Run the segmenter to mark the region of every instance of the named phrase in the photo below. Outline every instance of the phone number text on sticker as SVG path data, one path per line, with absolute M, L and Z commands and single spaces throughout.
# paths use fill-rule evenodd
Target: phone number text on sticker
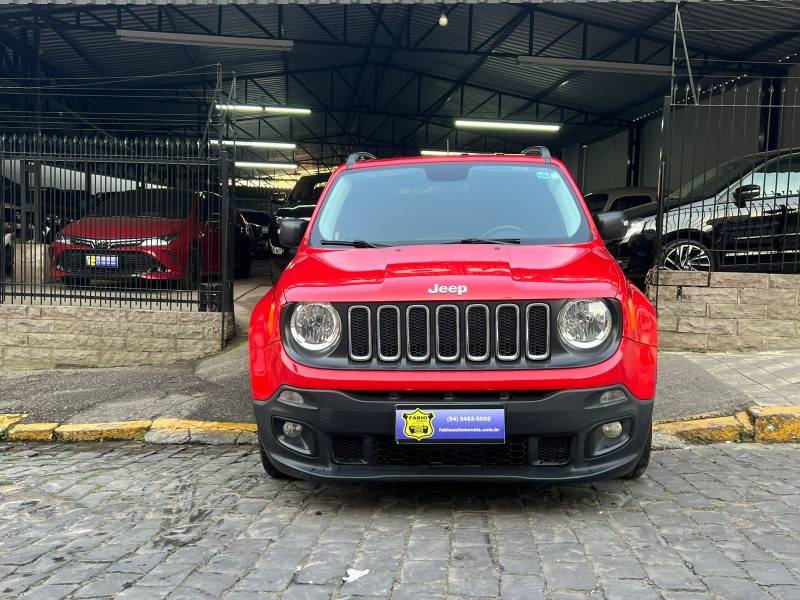
M 497 442 L 501 443 L 505 441 L 505 413 L 503 408 L 496 407 L 486 408 L 475 407 L 465 408 L 453 408 L 423 407 L 403 408 L 397 407 L 395 413 L 395 435 L 398 443 L 416 443 L 420 442 L 439 443 L 472 442 Z

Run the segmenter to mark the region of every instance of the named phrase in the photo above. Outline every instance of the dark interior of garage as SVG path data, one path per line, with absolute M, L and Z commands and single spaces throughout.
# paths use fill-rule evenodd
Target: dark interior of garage
M 12 4 L 0 7 L 0 146 L 5 228 L 41 246 L 54 243 L 61 227 L 86 215 L 104 194 L 164 188 L 219 196 L 219 201 L 194 201 L 207 223 L 219 218 L 231 224 L 217 247 L 198 249 L 197 266 L 180 275 L 184 288 L 198 291 L 212 271 L 217 282 L 248 274 L 252 260 L 278 256 L 277 242 L 245 240 L 245 228 L 268 235 L 266 221 L 296 205 L 314 205 L 329 172 L 359 150 L 380 157 L 451 153 L 514 153 L 541 144 L 566 163 L 594 211 L 630 208 L 632 228 L 644 240 L 637 249 L 620 251 L 616 258 L 640 281 L 655 262 L 664 268 L 796 271 L 798 264 L 800 176 L 793 176 L 800 12 L 790 2 L 453 3 L 217 4 L 145 5 L 115 4 L 69 5 Z M 756 218 L 708 231 L 708 223 L 684 225 L 680 209 L 669 224 L 671 206 L 680 208 L 717 182 L 719 170 L 738 180 L 736 203 L 760 209 Z M 44 266 L 46 249 L 2 247 L 9 282 L 25 286 L 69 280 L 61 263 Z M 92 270 L 147 268 L 148 279 L 169 278 L 163 264 L 82 263 L 91 256 L 69 257 Z M 304 196 L 289 193 L 303 175 Z M 214 263 L 209 252 L 234 256 Z

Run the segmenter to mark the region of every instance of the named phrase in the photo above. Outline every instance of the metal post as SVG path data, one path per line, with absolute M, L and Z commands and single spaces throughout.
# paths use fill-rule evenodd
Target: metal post
M 229 177 L 229 168 L 227 151 L 222 150 L 220 154 L 220 169 L 222 213 L 221 218 L 223 229 L 223 237 L 221 246 L 222 256 L 222 271 L 221 275 L 222 281 L 222 296 L 221 301 L 223 313 L 233 312 L 233 246 L 232 242 L 233 228 L 233 211 L 230 206 Z
M 659 168 L 657 184 L 658 212 L 657 210 L 655 261 L 654 269 L 655 273 L 655 292 L 654 305 L 658 310 L 659 279 L 662 245 L 663 221 L 666 196 L 669 184 L 669 163 L 671 144 L 672 94 L 664 97 L 662 114 L 659 159 Z

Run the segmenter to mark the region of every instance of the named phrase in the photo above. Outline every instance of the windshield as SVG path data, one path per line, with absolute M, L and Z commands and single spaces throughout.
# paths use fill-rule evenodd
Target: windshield
M 127 192 L 101 195 L 98 199 L 92 216 L 103 217 L 140 217 L 178 219 L 186 219 L 191 209 L 193 193 L 180 193 L 175 190 L 135 190 Z
M 265 225 L 269 224 L 270 218 L 268 214 L 263 212 L 257 211 L 241 211 L 244 216 L 249 222 L 254 223 L 260 225 Z
M 578 200 L 561 174 L 554 166 L 528 164 L 451 162 L 353 170 L 340 174 L 326 198 L 311 236 L 312 245 L 325 246 L 324 242 L 362 240 L 375 244 L 396 245 L 450 243 L 466 240 L 513 240 L 523 244 L 572 243 L 590 241 L 590 229 Z

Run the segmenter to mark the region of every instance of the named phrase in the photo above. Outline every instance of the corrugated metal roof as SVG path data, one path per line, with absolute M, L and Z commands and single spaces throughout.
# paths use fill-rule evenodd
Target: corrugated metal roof
M 237 102 L 301 105 L 316 111 L 310 118 L 273 117 L 260 123 L 256 118 L 236 123 L 243 133 L 304 140 L 307 158 L 322 137 L 351 140 L 360 135 L 388 145 L 428 144 L 450 132 L 454 116 L 573 119 L 560 135 L 549 140 L 557 146 L 579 134 L 582 121 L 598 122 L 604 118 L 633 119 L 658 107 L 669 86 L 665 79 L 609 73 L 581 72 L 517 63 L 516 56 L 531 53 L 545 56 L 632 61 L 636 50 L 652 63 L 667 64 L 671 54 L 674 2 L 551 2 L 540 4 L 483 1 L 475 3 L 430 2 L 262 2 L 233 5 L 229 2 L 170 2 L 126 3 L 120 9 L 111 2 L 74 4 L 0 1 L 0 34 L 19 35 L 20 28 L 40 21 L 42 54 L 50 70 L 71 83 L 86 78 L 108 78 L 102 90 L 103 79 L 86 80 L 88 87 L 55 87 L 47 95 L 84 99 L 89 120 L 93 111 L 126 114 L 138 110 L 140 123 L 152 116 L 153 127 L 167 127 L 165 115 L 174 114 L 176 124 L 204 118 L 198 100 L 209 100 L 211 90 L 200 81 L 214 82 L 216 65 L 222 64 L 227 94 L 233 72 L 238 73 Z M 691 51 L 713 60 L 743 56 L 768 63 L 796 52 L 800 41 L 800 7 L 777 1 L 747 2 L 686 2 L 681 11 Z M 121 42 L 114 29 L 156 29 L 160 21 L 163 29 L 191 33 L 263 38 L 277 36 L 296 41 L 293 51 L 284 53 L 242 49 Z M 461 132 L 458 140 L 490 145 L 498 143 Z M 443 3 L 449 15 L 447 28 L 436 25 Z M 31 90 L 19 85 L 7 93 L 8 100 Z M 530 14 L 534 12 L 533 41 L 529 39 Z M 599 124 L 586 134 L 597 135 Z M 462 94 L 458 83 L 467 83 Z

